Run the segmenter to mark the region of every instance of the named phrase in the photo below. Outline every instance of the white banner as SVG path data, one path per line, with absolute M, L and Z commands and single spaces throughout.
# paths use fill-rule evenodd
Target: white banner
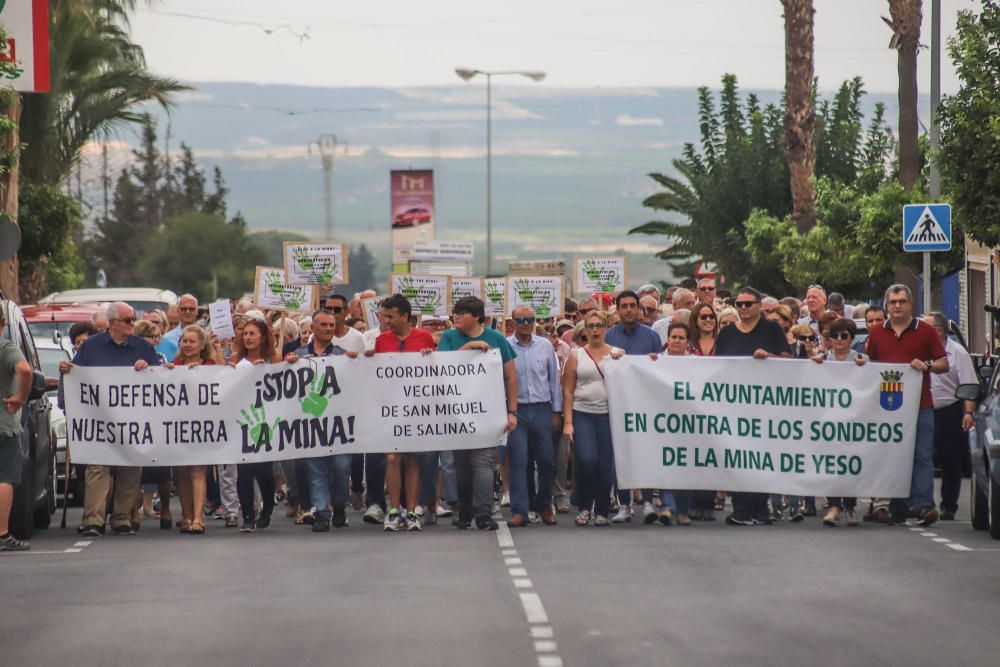
M 382 354 L 367 358 L 327 357 L 238 369 L 227 366 L 151 368 L 138 372 L 130 368 L 75 367 L 64 378 L 69 442 L 73 462 L 115 465 L 155 466 L 257 462 L 364 452 L 415 452 L 490 447 L 501 439 L 507 420 L 500 355 L 494 351 Z
M 922 379 L 920 373 L 907 366 L 869 363 L 859 368 L 852 363 L 827 362 L 820 365 L 805 360 L 708 358 L 660 356 L 657 360 L 629 356 L 603 362 L 608 390 L 616 469 L 620 487 L 771 492 L 794 495 L 909 497 L 916 425 Z

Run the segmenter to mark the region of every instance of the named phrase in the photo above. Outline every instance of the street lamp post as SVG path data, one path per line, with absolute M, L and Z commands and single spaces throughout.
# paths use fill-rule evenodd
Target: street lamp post
M 487 122 L 486 126 L 487 142 L 486 189 L 486 216 L 487 224 L 486 255 L 486 275 L 492 275 L 492 125 L 491 82 L 493 76 L 510 75 L 524 76 L 538 82 L 545 78 L 546 73 L 542 71 L 487 71 L 469 68 L 456 68 L 455 73 L 466 82 L 477 75 L 482 75 L 486 77 L 487 99 Z

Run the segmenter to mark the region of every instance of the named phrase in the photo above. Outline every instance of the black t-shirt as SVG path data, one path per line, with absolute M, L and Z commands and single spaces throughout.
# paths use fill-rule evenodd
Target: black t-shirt
M 715 356 L 752 356 L 757 349 L 762 349 L 774 355 L 781 355 L 789 352 L 786 336 L 780 325 L 773 321 L 767 320 L 761 317 L 754 329 L 747 333 L 743 333 L 738 329 L 736 324 L 725 327 L 720 330 L 716 344 Z

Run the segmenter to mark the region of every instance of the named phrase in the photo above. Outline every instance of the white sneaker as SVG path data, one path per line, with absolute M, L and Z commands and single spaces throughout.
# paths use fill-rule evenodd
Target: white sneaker
M 658 520 L 658 516 L 656 510 L 651 502 L 645 502 L 643 505 L 643 520 L 645 524 L 649 524 L 654 523 Z
M 417 505 L 413 513 L 418 517 L 423 517 L 426 511 L 426 510 L 425 506 L 421 505 Z
M 382 524 L 385 518 L 385 514 L 381 507 L 377 504 L 373 504 L 367 508 L 367 509 L 363 516 L 363 522 L 371 524 Z
M 631 521 L 632 517 L 632 512 L 631 507 L 627 504 L 619 505 L 619 509 L 612 519 L 612 523 L 627 523 Z
M 510 496 L 509 492 L 504 492 L 501 498 L 500 505 L 503 507 L 510 507 Z
M 495 520 L 502 520 L 503 516 L 500 503 L 494 502 L 492 506 L 492 510 L 491 517 Z
M 441 502 L 438 506 L 436 510 L 436 515 L 441 518 L 444 518 L 452 516 L 453 512 L 452 508 L 448 504 Z
M 533 511 L 529 511 L 527 518 L 528 522 L 533 524 L 541 522 L 541 518 L 538 513 Z

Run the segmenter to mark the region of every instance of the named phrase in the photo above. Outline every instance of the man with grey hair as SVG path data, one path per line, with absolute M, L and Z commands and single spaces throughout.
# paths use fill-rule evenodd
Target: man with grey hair
M 671 300 L 673 307 L 673 314 L 681 310 L 687 310 L 689 313 L 696 303 L 696 295 L 692 290 L 682 287 L 674 290 Z M 654 323 L 653 330 L 659 335 L 662 344 L 665 344 L 668 336 L 668 330 L 669 326 L 673 320 L 673 317 L 661 319 Z
M 659 318 L 659 302 L 653 294 L 648 294 L 644 296 L 640 296 L 639 302 L 640 310 L 640 321 L 648 326 L 652 326 Z
M 108 329 L 109 323 L 106 313 L 102 312 L 92 314 L 91 322 L 98 333 L 106 331 Z
M 939 519 L 934 499 L 933 441 L 934 437 L 934 404 L 931 392 L 930 373 L 941 374 L 949 371 L 949 362 L 944 346 L 931 326 L 913 317 L 913 300 L 910 288 L 901 284 L 893 284 L 885 291 L 885 303 L 889 316 L 882 326 L 870 329 L 865 350 L 874 362 L 907 364 L 923 374 L 920 404 L 917 418 L 914 457 L 911 468 L 911 494 L 909 498 L 897 498 L 888 503 L 883 499 L 874 499 L 873 517 L 881 523 L 905 523 L 911 513 L 915 513 L 921 526 L 929 526 Z
M 125 302 L 116 302 L 109 305 L 107 312 L 109 323 L 108 331 L 89 337 L 76 354 L 72 363 L 64 361 L 59 364 L 59 371 L 64 374 L 70 372 L 73 366 L 119 367 L 131 366 L 138 372 L 149 366 L 160 365 L 159 356 L 149 342 L 133 333 L 136 318 L 134 309 Z M 104 530 L 107 498 L 111 484 L 111 466 L 88 465 L 85 474 L 85 495 L 82 533 L 89 537 L 98 537 Z M 142 468 L 129 466 L 116 466 L 116 472 L 111 527 L 113 534 L 132 535 L 137 528 L 130 520 L 131 512 L 139 492 Z
M 254 308 L 252 300 L 244 297 L 240 299 L 236 302 L 235 309 L 235 314 L 245 314 L 250 310 Z
M 164 341 L 171 341 L 179 346 L 180 339 L 184 328 L 196 322 L 198 313 L 198 299 L 191 294 L 185 293 L 178 298 L 177 307 L 180 319 L 178 325 L 166 333 L 163 338 Z
M 804 303 L 808 311 L 807 314 L 798 320 L 798 324 L 809 324 L 818 334 L 819 320 L 826 308 L 827 302 L 827 295 L 825 290 L 821 285 L 813 284 L 808 287 Z
M 715 282 L 713 278 L 701 278 L 697 284 L 698 300 L 709 305 L 714 305 L 714 301 L 716 297 L 717 293 Z
M 654 285 L 650 283 L 647 283 L 638 288 L 635 292 L 640 296 L 640 300 L 645 296 L 649 295 L 654 297 L 659 305 L 660 295 L 659 289 Z
M 828 297 L 827 305 L 827 309 L 837 314 L 841 317 L 849 319 L 853 317 L 853 306 L 846 304 L 843 294 L 836 292 L 831 292 Z

